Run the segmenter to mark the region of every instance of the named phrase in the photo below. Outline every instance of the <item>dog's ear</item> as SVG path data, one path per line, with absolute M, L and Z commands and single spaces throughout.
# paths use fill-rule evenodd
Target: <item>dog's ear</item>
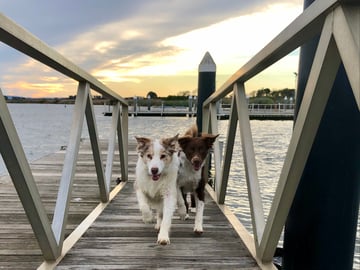
M 137 146 L 136 148 L 137 152 L 141 154 L 141 157 L 145 151 L 149 147 L 147 146 L 151 143 L 151 139 L 143 137 L 139 137 L 135 136 L 135 138 L 137 141 Z
M 179 134 L 178 134 L 173 137 L 169 138 L 167 138 L 163 139 L 162 142 L 163 145 L 166 149 L 168 151 L 172 154 L 177 151 L 177 147 L 178 137 Z
M 185 137 L 180 137 L 178 140 L 179 144 L 182 149 L 186 148 L 186 145 L 191 141 L 191 137 L 187 136 L 183 136 Z
M 214 145 L 213 144 L 218 136 L 219 136 L 219 134 L 215 135 L 209 134 L 203 134 L 202 136 L 203 140 L 205 140 L 207 147 L 210 148 Z

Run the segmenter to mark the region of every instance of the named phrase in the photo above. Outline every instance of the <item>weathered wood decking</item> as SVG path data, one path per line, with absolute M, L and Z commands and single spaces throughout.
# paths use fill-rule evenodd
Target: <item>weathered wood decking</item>
M 188 221 L 181 221 L 175 215 L 170 237 L 172 245 L 159 247 L 156 243 L 156 233 L 152 225 L 143 223 L 138 209 L 133 187 L 135 162 L 136 156 L 133 146 L 129 146 L 129 180 L 115 197 L 81 238 L 56 266 L 51 265 L 57 269 L 244 269 L 251 270 L 260 269 L 232 227 L 214 201 L 207 197 L 204 220 L 204 234 L 198 238 L 192 231 L 194 215 Z M 0 177 L 0 269 L 35 269 L 43 263 L 43 259 L 37 243 L 12 183 L 8 177 Z M 73 193 L 67 230 L 67 236 L 99 203 L 99 195 L 93 162 L 89 144 L 83 143 L 81 147 L 74 184 Z M 65 151 L 60 151 L 32 163 L 32 167 L 42 198 L 51 219 L 54 209 L 55 202 Z M 113 175 L 113 182 L 112 186 L 116 186 L 117 170 Z M 104 148 L 102 154 L 106 153 L 105 144 L 101 144 Z

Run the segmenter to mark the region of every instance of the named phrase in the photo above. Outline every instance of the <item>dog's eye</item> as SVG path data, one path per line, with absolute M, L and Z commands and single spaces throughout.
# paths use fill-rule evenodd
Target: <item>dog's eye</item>
M 151 160 L 152 159 L 152 155 L 150 153 L 149 155 L 148 153 L 147 158 Z
M 166 157 L 165 153 L 164 155 L 163 153 L 160 157 L 160 159 L 165 159 Z

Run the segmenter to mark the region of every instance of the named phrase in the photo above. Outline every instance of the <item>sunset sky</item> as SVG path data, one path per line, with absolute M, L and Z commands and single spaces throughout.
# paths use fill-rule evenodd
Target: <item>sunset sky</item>
M 58 1 L 39 0 L 33 1 L 20 0 L 0 1 L 0 12 L 33 34 L 124 97 L 145 96 L 150 90 L 161 96 L 176 95 L 187 90 L 196 95 L 198 66 L 206 51 L 210 53 L 217 65 L 216 86 L 220 87 L 232 73 L 236 71 L 269 42 L 302 12 L 303 0 L 198 0 L 194 1 L 182 0 L 156 0 L 152 1 L 138 0 L 114 0 L 98 1 L 94 0 Z M 65 97 L 76 94 L 77 85 L 75 81 L 69 79 L 5 45 L 0 42 L 0 86 L 4 94 L 29 97 Z M 279 62 L 245 84 L 248 93 L 266 87 L 271 89 L 294 88 L 295 84 L 294 72 L 297 72 L 299 51 L 296 50 Z

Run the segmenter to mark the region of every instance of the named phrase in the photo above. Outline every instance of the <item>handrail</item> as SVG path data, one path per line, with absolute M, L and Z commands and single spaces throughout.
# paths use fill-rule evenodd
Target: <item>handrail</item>
M 215 166 L 215 185 L 211 195 L 216 198 L 218 204 L 224 204 L 232 156 L 232 151 L 235 141 L 237 123 L 239 123 L 249 201 L 254 235 L 252 243 L 247 243 L 250 248 L 256 250 L 255 258 L 262 263 L 271 263 L 301 176 L 325 108 L 329 94 L 339 66 L 342 61 L 344 66 L 359 109 L 360 111 L 360 81 L 359 77 L 360 63 L 360 38 L 358 28 L 360 24 L 360 5 L 358 1 L 350 0 L 326 0 L 315 1 L 297 18 L 246 64 L 235 73 L 213 94 L 203 104 L 203 131 L 211 133 L 217 133 L 216 104 L 220 99 L 232 92 L 232 103 L 228 131 L 225 144 L 225 152 L 223 158 L 219 146 L 219 141 L 214 144 L 214 162 L 223 164 Z M 267 221 L 265 220 L 257 173 L 256 162 L 249 121 L 245 91 L 245 82 L 253 77 L 306 42 L 316 35 L 321 35 L 318 47 L 294 128 L 292 136 Z
M 252 78 L 300 46 L 320 32 L 323 23 L 327 14 L 337 5 L 343 1 L 335 0 L 324 0 L 320 1 L 316 1 L 299 16 L 287 27 L 241 68 L 237 71 L 213 94 L 204 102 L 204 106 L 207 106 L 210 102 L 217 101 L 229 94 L 232 90 L 232 86 L 237 82 L 241 82 L 243 83 Z M 345 2 L 355 2 L 354 0 Z
M 77 81 L 78 85 L 69 141 L 66 151 L 52 223 L 50 221 L 41 200 L 31 169 L 24 152 L 21 142 L 17 133 L 4 97 L 0 88 L 0 152 L 33 230 L 45 260 L 55 260 L 61 253 L 65 236 L 65 230 L 71 198 L 72 189 L 84 120 L 86 118 L 98 181 L 100 196 L 99 201 L 104 202 L 109 201 L 110 188 L 115 149 L 116 137 L 119 148 L 119 153 L 121 177 L 124 182 L 129 178 L 127 169 L 128 159 L 127 155 L 128 149 L 128 104 L 126 100 L 103 84 L 94 77 L 67 59 L 59 53 L 0 13 L 0 41 L 57 71 Z M 90 89 L 95 91 L 110 99 L 114 107 L 112 117 L 112 122 L 105 171 L 103 165 L 99 144 L 99 139 Z

